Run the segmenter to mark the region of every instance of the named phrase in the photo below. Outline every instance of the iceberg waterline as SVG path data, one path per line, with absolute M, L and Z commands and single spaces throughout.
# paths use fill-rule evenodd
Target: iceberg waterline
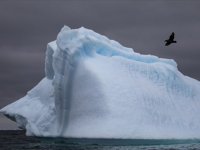
M 25 128 L 27 135 L 44 136 L 73 137 L 100 138 L 152 138 L 156 139 L 177 138 L 200 138 L 200 82 L 184 75 L 178 71 L 176 62 L 173 60 L 160 58 L 150 55 L 142 55 L 133 51 L 133 49 L 124 47 L 117 42 L 109 39 L 93 31 L 82 27 L 78 29 L 74 29 L 64 26 L 58 35 L 56 41 L 48 43 L 46 52 L 45 67 L 46 76 L 31 90 L 24 97 L 5 107 L 1 110 L 4 114 L 18 123 L 20 127 Z

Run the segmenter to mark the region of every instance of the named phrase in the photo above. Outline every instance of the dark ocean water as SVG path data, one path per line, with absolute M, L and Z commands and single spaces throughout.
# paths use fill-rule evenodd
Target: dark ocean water
M 127 140 L 105 139 L 86 139 L 80 138 L 82 139 L 64 138 L 47 138 L 33 137 L 29 137 L 25 136 L 25 132 L 24 131 L 16 130 L 2 131 L 4 130 L 0 131 L 0 150 L 55 150 L 178 150 L 200 150 L 200 140 L 139 140 L 141 139 Z

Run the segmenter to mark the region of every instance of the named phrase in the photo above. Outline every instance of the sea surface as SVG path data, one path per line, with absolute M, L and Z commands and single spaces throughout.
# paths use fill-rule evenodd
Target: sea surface
M 138 139 L 130 140 L 110 139 L 86 139 L 82 138 L 78 139 L 72 138 L 50 138 L 32 137 L 28 137 L 25 135 L 25 131 L 21 130 L 1 130 L 0 133 L 0 150 L 55 150 L 200 150 L 200 139 L 186 140 L 148 140 L 142 139 L 144 140 Z

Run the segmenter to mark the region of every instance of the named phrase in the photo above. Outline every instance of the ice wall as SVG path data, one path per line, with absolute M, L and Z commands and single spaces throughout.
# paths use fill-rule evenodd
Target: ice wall
M 27 130 L 27 135 L 46 136 L 77 137 L 106 138 L 200 138 L 200 82 L 196 80 L 183 75 L 177 68 L 177 64 L 172 60 L 159 58 L 151 55 L 142 55 L 133 51 L 131 48 L 124 47 L 117 42 L 83 27 L 78 29 L 71 29 L 65 26 L 58 35 L 57 40 L 52 42 L 47 45 L 45 64 L 45 69 L 46 77 L 24 97 L 0 110 L 10 118 L 15 120 L 19 125 Z

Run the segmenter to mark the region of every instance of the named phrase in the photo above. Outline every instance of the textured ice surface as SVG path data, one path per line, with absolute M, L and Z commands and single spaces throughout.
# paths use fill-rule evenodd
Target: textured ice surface
M 149 55 L 142 55 L 133 51 L 131 48 L 124 47 L 117 42 L 83 27 L 78 29 L 71 29 L 65 26 L 58 35 L 57 40 L 52 42 L 47 45 L 45 64 L 46 77 L 24 97 L 17 101 L 1 109 L 4 114 L 17 122 L 22 127 L 26 129 L 27 135 L 46 136 L 77 137 L 108 138 L 200 138 L 200 82 L 184 75 L 178 71 L 175 61 L 168 59 L 164 59 Z

